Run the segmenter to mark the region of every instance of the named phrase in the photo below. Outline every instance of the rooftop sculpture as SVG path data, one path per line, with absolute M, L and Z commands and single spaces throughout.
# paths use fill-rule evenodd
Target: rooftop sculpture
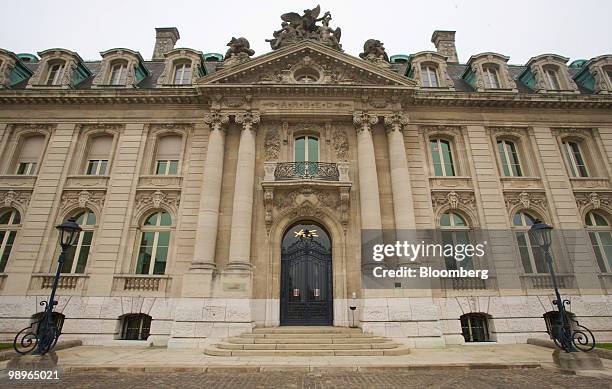
M 304 10 L 302 15 L 292 12 L 281 15 L 282 22 L 281 29 L 274 32 L 272 39 L 265 40 L 270 43 L 272 49 L 275 50 L 307 39 L 316 41 L 340 51 L 343 51 L 340 43 L 341 31 L 339 27 L 334 29 L 329 26 L 329 23 L 332 18 L 330 12 L 325 12 L 323 16 L 319 18 L 320 12 L 319 4 L 316 8 Z M 322 25 L 317 25 L 318 22 L 322 22 Z

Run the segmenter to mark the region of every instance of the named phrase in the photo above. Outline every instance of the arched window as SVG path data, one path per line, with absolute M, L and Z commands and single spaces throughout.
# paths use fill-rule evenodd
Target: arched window
M 559 80 L 558 72 L 556 68 L 551 66 L 547 66 L 545 67 L 544 68 L 544 74 L 547 85 L 550 90 L 561 90 L 561 86 Z
M 46 86 L 56 86 L 61 85 L 62 80 L 65 69 L 65 63 L 62 61 L 55 61 L 49 63 L 46 81 Z
M 120 339 L 125 340 L 146 340 L 148 337 L 150 332 L 151 320 L 152 320 L 151 316 L 144 314 L 129 314 L 122 317 L 121 322 L 121 330 Z
M 57 312 L 52 312 L 52 320 L 55 326 L 61 334 L 61 332 L 65 320 L 65 316 L 61 313 Z M 44 312 L 39 312 L 33 315 L 32 314 L 31 321 L 32 323 L 36 323 L 43 319 L 44 315 Z M 36 324 L 33 328 L 33 332 L 36 333 L 37 329 L 37 325 Z
M 536 218 L 525 212 L 518 212 L 514 215 L 513 222 L 513 228 L 518 246 L 522 263 L 525 273 L 547 273 L 548 271 L 541 249 L 537 245 L 532 243 L 528 233 L 529 229 L 534 223 Z
M 598 213 L 592 212 L 588 212 L 585 218 L 585 222 L 596 258 L 601 272 L 612 272 L 612 230 L 608 221 L 605 217 Z
M 20 145 L 19 155 L 16 166 L 16 174 L 21 175 L 36 175 L 37 173 L 38 163 L 41 157 L 45 141 L 45 136 L 41 135 L 32 135 L 24 138 Z
M 589 175 L 588 171 L 582 152 L 579 142 L 570 140 L 563 140 L 562 143 L 562 150 L 566 164 L 570 173 L 572 177 L 588 177 Z
M 455 176 L 455 171 L 451 146 L 451 142 L 449 140 L 436 138 L 438 139 L 430 139 L 430 147 L 434 171 L 434 176 Z
M 192 70 L 190 62 L 180 62 L 175 65 L 174 70 L 173 83 L 178 85 L 182 85 L 191 84 Z
M 142 228 L 139 250 L 136 267 L 136 274 L 164 274 L 168 255 L 170 239 L 170 229 L 172 222 L 170 215 L 164 211 L 157 211 L 146 218 Z
M 490 334 L 489 330 L 488 319 L 486 315 L 481 313 L 469 313 L 461 316 L 460 318 L 462 330 L 462 333 L 466 342 L 486 342 L 490 341 Z
M 458 245 L 470 244 L 469 230 L 469 226 L 465 219 L 456 212 L 449 211 L 441 215 L 440 220 L 440 225 L 442 241 L 442 245 L 451 245 L 455 247 Z M 460 268 L 471 270 L 473 267 L 472 257 L 468 256 L 462 259 L 458 257 L 450 256 L 445 256 L 445 261 L 446 269 L 451 270 L 456 270 Z
M 178 167 L 180 158 L 180 154 L 182 142 L 182 137 L 179 135 L 167 135 L 159 138 L 157 145 L 156 156 L 156 163 L 155 174 L 160 175 L 174 175 L 178 174 Z
M 497 69 L 495 65 L 487 65 L 483 66 L 483 70 L 484 84 L 485 88 L 490 89 L 499 89 L 500 87 L 499 79 Z
M 127 61 L 119 60 L 112 63 L 110 72 L 109 77 L 109 85 L 125 85 L 127 81 L 128 64 Z
M 13 247 L 17 232 L 21 223 L 21 214 L 15 209 L 7 208 L 0 211 L 0 272 L 4 272 L 7 263 Z
M 61 270 L 62 273 L 84 273 L 92 243 L 94 231 L 94 227 L 96 223 L 96 217 L 92 211 L 87 210 L 76 215 L 76 221 L 82 229 L 82 231 L 79 235 L 77 243 L 69 248 Z
M 109 135 L 98 135 L 100 136 L 95 136 L 90 139 L 90 144 L 88 149 L 87 164 L 85 174 L 88 175 L 107 175 L 108 161 L 111 150 L 113 140 L 113 136 Z
M 522 172 L 518 155 L 517 148 L 514 142 L 507 140 L 498 140 L 497 142 L 498 150 L 501 161 L 502 169 L 504 176 L 511 177 L 518 177 L 523 175 Z
M 438 76 L 438 72 L 436 66 L 429 64 L 422 64 L 421 67 L 421 79 L 423 87 L 440 87 Z
M 295 139 L 295 162 L 302 162 L 306 161 L 311 162 L 319 162 L 319 139 L 314 136 L 300 136 Z

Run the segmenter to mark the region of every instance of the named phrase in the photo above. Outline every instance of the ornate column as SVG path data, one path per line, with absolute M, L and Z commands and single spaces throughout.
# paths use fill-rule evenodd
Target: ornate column
M 404 139 L 402 131 L 404 126 L 408 123 L 407 116 L 398 113 L 384 116 L 384 122 L 387 129 L 387 134 L 391 182 L 395 224 L 396 230 L 415 229 L 415 219 L 410 175 L 407 162 Z
M 356 127 L 357 137 L 358 168 L 361 217 L 361 229 L 381 230 L 382 226 L 380 206 L 379 192 L 374 147 L 371 132 L 371 126 L 376 124 L 378 120 L 377 116 L 361 112 L 356 112 L 353 117 L 354 124 Z
M 209 125 L 210 130 L 203 175 L 195 243 L 194 257 L 190 268 L 216 270 L 215 255 L 220 201 L 223 169 L 225 134 L 225 127 L 229 121 L 229 115 L 213 112 L 204 116 L 204 121 Z
M 260 120 L 260 116 L 258 112 L 247 111 L 236 115 L 235 121 L 243 126 L 239 144 L 237 166 L 235 182 L 230 240 L 229 262 L 226 270 L 246 271 L 251 269 L 250 257 L 251 235 L 255 173 L 255 151 L 256 127 Z

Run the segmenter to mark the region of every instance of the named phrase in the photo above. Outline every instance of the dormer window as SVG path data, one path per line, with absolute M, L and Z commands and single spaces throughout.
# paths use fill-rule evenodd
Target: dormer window
M 182 85 L 191 84 L 192 73 L 191 64 L 189 63 L 180 63 L 175 66 L 174 73 L 174 84 Z
M 125 85 L 127 77 L 127 63 L 122 61 L 116 63 L 112 66 L 110 75 L 109 84 L 112 85 Z
M 495 67 L 491 66 L 486 66 L 484 67 L 483 68 L 483 75 L 485 88 L 490 89 L 499 89 L 500 87 L 499 79 L 497 71 Z
M 561 88 L 559 81 L 558 75 L 556 69 L 555 69 L 548 67 L 549 68 L 545 68 L 545 75 L 546 79 L 549 89 L 554 90 L 560 90 Z
M 424 87 L 439 87 L 438 75 L 436 67 L 431 65 L 423 65 L 421 68 L 421 73 L 422 83 Z
M 64 70 L 64 63 L 55 63 L 49 65 L 49 69 L 47 77 L 46 86 L 54 86 L 61 85 L 61 81 L 63 76 Z

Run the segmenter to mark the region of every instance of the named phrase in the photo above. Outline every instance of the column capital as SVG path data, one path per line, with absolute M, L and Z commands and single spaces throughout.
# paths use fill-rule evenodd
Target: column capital
M 405 125 L 407 125 L 409 121 L 407 116 L 398 112 L 384 116 L 384 124 L 387 129 L 387 133 L 394 131 L 401 131 Z
M 215 110 L 208 113 L 204 115 L 204 122 L 210 126 L 214 130 L 222 130 L 229 122 L 229 115 Z
M 378 117 L 375 115 L 360 111 L 353 114 L 353 122 L 358 132 L 365 131 L 365 130 L 370 131 L 372 126 L 378 123 Z
M 242 124 L 244 130 L 250 130 L 257 125 L 260 121 L 260 113 L 257 111 L 251 111 L 249 110 L 244 112 L 235 114 L 235 120 L 237 124 Z

